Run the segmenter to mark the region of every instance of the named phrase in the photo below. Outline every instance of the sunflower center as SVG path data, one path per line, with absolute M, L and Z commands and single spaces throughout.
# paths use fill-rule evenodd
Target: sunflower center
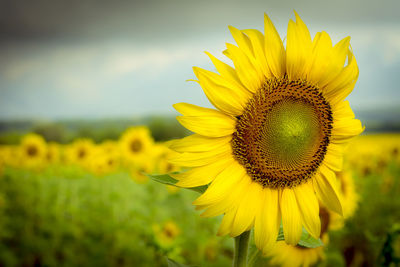
M 78 158 L 81 159 L 85 158 L 86 154 L 86 153 L 85 149 L 82 148 L 78 150 Z
M 142 148 L 142 143 L 138 140 L 137 139 L 133 140 L 130 144 L 130 147 L 131 151 L 135 153 L 139 152 Z
M 291 81 L 285 79 L 272 79 L 267 81 L 262 88 L 257 91 L 247 105 L 242 115 L 237 117 L 236 128 L 231 142 L 234 156 L 238 162 L 242 164 L 251 178 L 265 187 L 275 188 L 292 187 L 300 184 L 312 176 L 319 166 L 325 155 L 331 132 L 332 124 L 332 115 L 330 106 L 323 96 L 318 88 L 303 81 Z
M 33 157 L 37 155 L 38 153 L 38 151 L 37 147 L 33 145 L 29 145 L 27 148 L 27 150 L 26 150 L 28 155 L 31 157 Z

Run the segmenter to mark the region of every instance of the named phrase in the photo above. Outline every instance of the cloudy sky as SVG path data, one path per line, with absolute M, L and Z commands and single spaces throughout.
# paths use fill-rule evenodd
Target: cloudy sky
M 286 34 L 288 19 L 294 18 L 293 9 L 297 11 L 309 27 L 311 34 L 324 30 L 330 34 L 334 42 L 350 35 L 352 39 L 351 44 L 360 68 L 360 77 L 355 89 L 349 98 L 355 110 L 367 110 L 383 107 L 395 107 L 400 105 L 400 20 L 398 16 L 400 1 L 294 1 L 147 1 L 60 1 L 0 1 L 0 119 L 31 118 L 55 119 L 60 118 L 96 118 L 121 116 L 125 117 L 149 114 L 173 114 L 172 104 L 181 101 L 204 105 L 209 105 L 199 86 L 186 80 L 193 79 L 192 66 L 214 69 L 203 51 L 208 51 L 221 58 L 226 42 L 232 42 L 227 26 L 232 25 L 240 29 L 251 28 L 263 30 L 263 12 L 268 13 L 283 38 Z

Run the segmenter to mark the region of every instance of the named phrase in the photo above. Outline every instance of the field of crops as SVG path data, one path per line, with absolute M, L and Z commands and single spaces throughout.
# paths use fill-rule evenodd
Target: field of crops
M 148 178 L 145 173 L 167 173 L 179 170 L 168 162 L 168 157 L 172 152 L 167 148 L 168 144 L 154 142 L 148 129 L 143 126 L 126 130 L 117 141 L 105 141 L 99 144 L 87 139 L 81 139 L 69 144 L 46 143 L 42 137 L 34 134 L 26 135 L 19 145 L 2 145 L 0 152 L 0 266 L 167 266 L 167 258 L 192 266 L 231 266 L 233 252 L 233 239 L 216 236 L 221 218 L 201 218 L 191 203 L 199 194 L 194 191 L 163 185 Z M 400 135 L 394 134 L 362 135 L 354 140 L 347 149 L 343 173 L 339 174 L 344 202 L 345 220 L 331 213 L 325 214 L 326 235 L 321 238 L 325 244 L 324 248 L 309 249 L 303 248 L 304 253 L 311 253 L 320 266 L 391 266 L 400 262 L 400 185 Z M 275 255 L 263 258 L 251 244 L 250 253 L 254 266 L 273 266 L 286 252 L 277 248 Z M 293 251 L 290 257 L 303 257 L 299 251 Z

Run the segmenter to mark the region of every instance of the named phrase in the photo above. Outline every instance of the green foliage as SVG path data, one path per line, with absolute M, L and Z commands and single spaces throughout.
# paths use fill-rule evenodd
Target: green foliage
M 49 141 L 61 143 L 65 142 L 67 139 L 67 132 L 65 128 L 62 124 L 56 123 L 46 123 L 44 124 L 40 124 L 33 127 L 32 131 L 37 134 L 41 135 L 46 141 Z
M 332 232 L 330 236 L 329 250 L 336 250 L 340 251 L 345 265 L 360 266 L 397 266 L 390 264 L 394 264 L 400 256 L 400 239 L 396 227 L 400 221 L 400 184 L 400 165 L 395 161 L 390 161 L 366 173 L 356 173 L 356 179 L 357 191 L 361 193 L 360 204 L 356 213 L 352 218 L 348 220 L 344 228 L 338 231 Z
M 175 194 L 170 194 L 164 186 L 151 182 L 144 185 L 134 183 L 126 172 L 122 172 L 100 178 L 74 167 L 56 166 L 40 172 L 10 169 L 5 169 L 0 181 L 0 266 L 159 266 L 167 266 L 165 256 L 183 264 L 195 263 L 202 266 L 225 266 L 231 264 L 232 244 L 230 238 L 219 238 L 215 236 L 219 224 L 220 218 L 202 220 L 190 203 L 199 195 L 194 192 L 181 190 Z M 171 246 L 166 246 L 159 242 L 153 229 L 153 225 L 161 225 L 167 221 L 174 221 L 180 229 L 180 233 Z
M 188 135 L 189 131 L 178 123 L 178 121 L 173 117 L 154 117 L 150 118 L 147 124 L 152 133 L 153 137 L 158 141 L 165 141 L 169 140 L 183 137 Z
M 316 248 L 324 245 L 321 239 L 317 239 L 313 238 L 303 227 L 301 238 L 298 244 L 300 246 L 307 248 Z M 278 236 L 277 241 L 282 241 L 284 240 L 284 236 L 283 227 L 281 224 Z
M 167 174 L 163 174 L 161 175 L 148 175 L 151 179 L 159 183 L 165 184 L 167 185 L 171 185 L 175 186 L 175 184 L 179 181 Z M 205 186 L 201 186 L 189 188 L 185 188 L 185 189 L 192 190 L 201 194 L 202 193 L 204 193 L 208 187 L 207 185 L 203 185 Z

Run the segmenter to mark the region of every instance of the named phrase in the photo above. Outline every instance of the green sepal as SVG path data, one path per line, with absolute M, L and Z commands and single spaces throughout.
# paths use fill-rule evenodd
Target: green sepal
M 300 246 L 308 248 L 316 248 L 324 245 L 321 239 L 320 238 L 316 239 L 309 234 L 303 227 L 302 229 L 302 233 L 301 238 L 298 244 Z M 284 239 L 283 227 L 281 224 L 277 240 L 278 241 L 283 241 Z
M 178 174 L 178 172 L 173 172 L 175 173 L 165 174 L 147 174 L 148 177 L 157 182 L 168 185 L 176 186 L 175 184 L 179 181 L 170 176 L 170 174 Z M 202 186 L 195 187 L 189 188 L 184 188 L 187 189 L 192 190 L 197 192 L 201 194 L 205 192 L 208 187 L 208 185 L 204 185 Z

